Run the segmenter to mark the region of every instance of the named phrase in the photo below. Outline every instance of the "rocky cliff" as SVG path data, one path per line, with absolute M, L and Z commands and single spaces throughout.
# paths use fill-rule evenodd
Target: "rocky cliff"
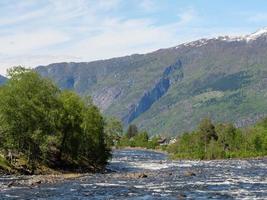
M 178 60 L 178 61 L 166 68 L 160 78 L 150 90 L 146 91 L 145 92 L 136 105 L 133 106 L 133 107 L 125 117 L 123 117 L 123 121 L 126 125 L 127 124 L 131 123 L 134 119 L 138 118 L 141 114 L 147 111 L 152 105 L 154 103 L 160 99 L 167 92 L 171 85 L 180 80 L 183 78 L 182 65 L 180 60 Z

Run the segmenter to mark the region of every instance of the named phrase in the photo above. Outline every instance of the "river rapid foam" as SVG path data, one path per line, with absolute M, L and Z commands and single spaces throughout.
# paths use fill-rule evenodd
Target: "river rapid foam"
M 0 177 L 0 199 L 91 199 L 95 200 L 104 199 L 112 199 L 116 200 L 123 199 L 139 199 L 143 200 L 158 199 L 267 199 L 267 159 L 231 160 L 199 161 L 170 161 L 165 154 L 151 151 L 139 150 L 132 150 L 117 150 L 113 152 L 113 158 L 107 168 L 111 170 L 111 173 L 103 174 L 91 174 L 72 180 L 67 180 L 66 182 L 54 184 L 44 184 L 34 187 L 6 187 L 7 183 L 15 178 L 19 179 L 24 177 L 18 177 L 8 176 Z

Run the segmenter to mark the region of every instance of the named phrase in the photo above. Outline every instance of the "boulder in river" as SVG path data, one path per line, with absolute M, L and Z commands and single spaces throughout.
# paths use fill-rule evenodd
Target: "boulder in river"
M 196 176 L 196 173 L 195 173 L 191 171 L 186 171 L 184 175 L 187 176 Z
M 41 184 L 43 182 L 40 180 L 32 180 L 34 181 L 30 181 L 29 185 L 31 186 L 35 186 Z
M 141 173 L 138 177 L 139 178 L 147 178 L 148 177 L 145 173 Z
M 12 181 L 8 183 L 7 187 L 11 187 L 14 186 L 15 182 L 16 181 Z
M 183 193 L 180 193 L 180 195 L 179 193 L 177 198 L 180 200 L 186 199 L 187 196 Z
M 124 176 L 127 178 L 131 178 L 136 179 L 143 178 L 147 178 L 148 176 L 146 173 L 142 172 L 138 173 L 129 173 Z

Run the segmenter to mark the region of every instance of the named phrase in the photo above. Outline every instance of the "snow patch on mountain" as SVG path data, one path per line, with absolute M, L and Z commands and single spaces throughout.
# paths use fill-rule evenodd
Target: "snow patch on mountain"
M 247 41 L 254 40 L 255 40 L 260 37 L 264 35 L 267 35 L 267 27 L 264 28 L 259 30 L 249 35 L 245 36 L 245 37 Z
M 246 35 L 242 36 L 220 36 L 213 38 L 209 39 L 205 38 L 198 40 L 192 42 L 184 43 L 175 47 L 177 49 L 181 48 L 182 47 L 200 47 L 206 45 L 211 41 L 217 40 L 229 42 L 239 42 L 243 41 L 246 42 L 250 42 L 255 40 L 263 36 L 267 36 L 267 27 L 265 27 L 251 34 Z

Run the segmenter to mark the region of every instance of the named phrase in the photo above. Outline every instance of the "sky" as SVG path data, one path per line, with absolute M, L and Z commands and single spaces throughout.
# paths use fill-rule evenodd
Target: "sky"
M 29 67 L 34 67 L 56 62 L 85 61 L 90 61 L 128 55 L 138 53 L 147 53 L 158 49 L 176 46 L 182 43 L 202 38 L 209 38 L 221 35 L 245 35 L 267 26 L 267 0 L 262 0 L 0 0 L 0 74 L 5 75 L 7 68 L 18 65 Z

